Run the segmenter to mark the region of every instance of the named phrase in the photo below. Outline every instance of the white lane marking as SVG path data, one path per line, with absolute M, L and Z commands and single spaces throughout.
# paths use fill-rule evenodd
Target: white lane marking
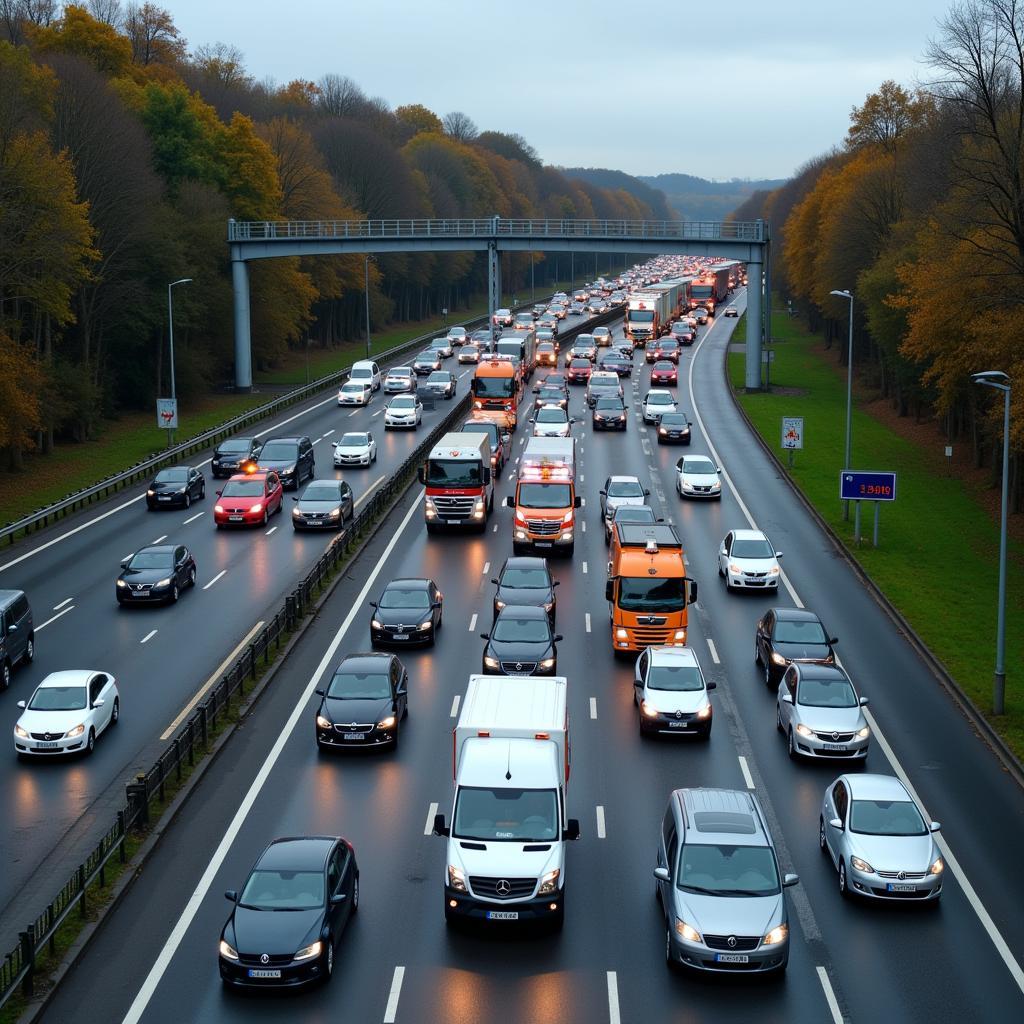
M 586 522 L 585 520 L 581 520 L 581 528 L 582 532 L 586 532 L 587 526 Z
M 152 637 L 156 635 L 158 631 L 155 629 L 153 629 L 144 637 L 140 640 L 140 644 L 144 644 L 148 642 Z
M 151 542 L 154 546 L 161 543 L 167 539 L 167 535 L 164 535 L 160 537 Z
M 286 745 L 300 722 L 304 720 L 313 694 L 327 670 L 333 663 L 340 646 L 357 615 L 362 614 L 365 602 L 380 573 L 412 518 L 420 510 L 420 501 L 412 504 L 376 565 L 369 574 L 360 592 L 306 687 L 300 695 L 271 750 L 258 771 L 210 860 L 203 874 L 123 1019 L 122 1024 L 138 1024 L 159 984 L 204 901 L 232 846 Z
M 182 525 L 187 525 L 201 517 L 206 513 L 203 512 L 199 512 L 184 521 Z
M 226 570 L 222 570 L 206 584 L 202 588 L 204 591 L 209 589 L 217 582 L 226 574 Z
M 461 695 L 456 694 L 453 700 L 450 715 L 451 718 L 456 718 L 458 713 L 460 703 Z
M 597 701 L 596 697 L 592 697 L 589 699 L 590 711 L 590 718 L 596 720 L 597 718 Z
M 596 810 L 596 816 L 597 832 L 598 838 L 606 839 L 606 832 L 605 813 L 603 805 L 597 805 Z
M 844 1024 L 844 1020 L 841 1012 L 829 977 L 826 969 L 822 966 L 816 964 L 816 971 L 828 1005 L 834 1024 Z
M 588 564 L 586 560 L 582 561 L 582 570 L 583 574 L 587 574 L 588 572 Z
M 359 411 L 358 409 L 355 409 L 348 413 L 348 415 L 350 418 L 357 415 Z
M 425 824 L 424 831 L 424 835 L 428 836 L 432 835 L 434 818 L 438 812 L 438 802 L 431 802 L 428 809 L 428 813 Z
M 580 473 L 579 478 L 581 485 L 584 481 L 584 474 Z
M 385 479 L 385 475 L 382 474 L 370 484 L 364 493 L 354 501 L 354 506 L 357 506 L 371 496 L 376 487 Z
M 606 972 L 607 980 L 607 987 L 609 1011 L 609 1024 L 620 1024 L 621 1019 L 620 1014 L 616 972 L 612 971 Z
M 254 626 L 220 664 L 161 735 L 160 740 L 165 741 L 171 737 L 176 730 L 211 687 L 220 680 L 223 674 L 242 649 L 248 644 L 264 625 L 264 620 L 257 622 Z
M 58 611 L 66 605 L 73 601 L 73 598 L 67 598 L 58 604 L 52 607 L 54 611 Z
M 514 472 L 510 472 L 507 478 L 510 482 L 513 480 L 515 475 Z
M 326 430 L 325 429 L 323 436 L 325 438 L 334 432 L 334 428 L 330 428 Z
M 581 497 L 581 507 L 585 507 L 586 505 L 586 501 L 585 497 Z
M 273 533 L 279 528 L 275 525 L 265 532 L 265 536 L 269 536 L 273 534 Z
M 319 443 L 322 439 L 323 441 L 323 436 L 321 435 L 312 441 L 312 445 L 313 444 Z
M 498 531 L 498 523 L 494 524 L 492 532 L 497 533 Z
M 947 843 L 941 834 L 935 834 L 935 840 L 941 851 L 945 862 L 956 878 L 975 913 L 1019 989 L 1024 993 L 1024 972 Z M 897 776 L 920 807 L 924 806 L 892 748 L 878 727 L 876 719 L 869 709 L 864 709 L 865 716 L 879 744 Z M 721 466 L 721 461 L 711 441 L 694 399 L 693 382 L 693 371 L 696 355 L 714 328 L 722 321 L 716 322 L 700 340 L 694 350 L 688 373 L 688 387 L 691 407 L 713 458 Z M 732 479 L 723 467 L 722 475 L 752 529 L 759 529 L 756 522 L 740 496 Z M 787 575 L 782 570 L 781 578 L 797 608 L 805 607 Z
M 706 638 L 712 659 L 715 664 L 720 664 L 720 658 L 717 651 L 716 646 L 712 638 Z
M 37 632 L 55 621 L 75 608 L 75 605 L 70 605 L 39 625 L 34 626 L 34 630 Z
M 477 613 L 473 613 L 469 624 L 468 631 L 473 632 L 476 628 L 477 620 L 478 616 Z
M 756 788 L 753 781 L 745 756 L 740 755 L 738 758 L 742 774 L 747 788 L 752 790 Z
M 395 1024 L 400 994 L 404 977 L 405 966 L 397 965 L 395 969 L 383 1020 L 383 1024 Z
M 485 575 L 489 572 L 490 568 L 490 561 L 485 562 L 481 571 L 481 575 Z
M 590 613 L 585 613 L 585 629 L 587 633 L 591 633 L 591 617 Z
M 521 445 L 523 445 L 525 442 L 525 438 L 520 438 L 519 443 Z
M 374 418 L 381 414 L 384 410 L 382 409 L 375 412 L 373 413 L 371 418 Z

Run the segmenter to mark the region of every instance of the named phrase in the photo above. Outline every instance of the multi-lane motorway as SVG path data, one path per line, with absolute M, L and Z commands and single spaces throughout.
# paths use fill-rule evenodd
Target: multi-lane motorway
M 552 563 L 558 590 L 559 671 L 568 676 L 574 767 L 568 810 L 581 821 L 584 837 L 569 850 L 566 923 L 559 935 L 465 934 L 445 928 L 442 910 L 443 841 L 428 835 L 433 814 L 451 801 L 451 729 L 469 672 L 476 671 L 491 606 L 491 577 L 511 550 L 511 510 L 499 510 L 484 536 L 426 536 L 418 488 L 413 489 L 328 603 L 258 707 L 209 770 L 134 884 L 48 1006 L 45 1020 L 174 1021 L 288 1020 L 585 1022 L 684 1019 L 851 1021 L 1019 1020 L 1024 1008 L 1018 937 L 1024 902 L 1017 865 L 1024 845 L 1024 797 L 788 489 L 740 422 L 725 389 L 721 360 L 734 321 L 718 318 L 682 356 L 678 393 L 695 423 L 693 451 L 710 454 L 725 471 L 722 502 L 689 506 L 676 498 L 672 470 L 681 449 L 659 447 L 636 415 L 625 434 L 592 435 L 580 388 L 573 388 L 586 531 L 578 534 L 574 559 Z M 873 742 L 867 770 L 903 775 L 942 828 L 947 874 L 938 906 L 862 906 L 844 901 L 816 842 L 821 793 L 840 768 L 790 763 L 775 725 L 774 700 L 752 658 L 754 622 L 772 602 L 812 607 L 839 638 L 843 662 L 871 703 Z M 657 832 L 670 789 L 680 786 L 750 787 L 766 810 L 784 869 L 800 873 L 791 895 L 792 951 L 785 979 L 677 977 L 663 963 L 663 926 L 651 876 Z M 651 489 L 651 502 L 679 527 L 701 595 L 688 639 L 717 688 L 714 730 L 709 744 L 648 742 L 638 736 L 629 665 L 611 658 L 603 587 L 607 555 L 599 519 L 598 490 L 612 472 L 638 472 Z M 245 999 L 221 990 L 215 948 L 228 907 L 221 892 L 239 886 L 259 851 L 274 836 L 341 833 L 354 843 L 361 869 L 361 911 L 344 936 L 330 986 L 286 999 Z M 444 625 L 434 649 L 403 654 L 410 674 L 409 713 L 399 752 L 369 757 L 319 756 L 313 740 L 314 688 L 343 654 L 368 648 L 368 600 L 388 578 L 431 575 L 445 594 Z M 211 534 L 197 552 L 206 582 L 226 565 L 238 589 L 276 595 L 269 578 L 294 576 L 307 539 L 221 537 Z M 727 529 L 757 524 L 784 553 L 784 585 L 777 597 L 726 594 L 715 573 L 715 551 Z M 49 571 L 91 583 L 76 590 L 97 604 L 111 576 L 101 571 L 137 544 L 166 533 L 132 511 L 133 532 L 101 527 L 78 551 L 85 570 L 55 552 Z M 154 660 L 151 679 L 134 667 L 125 692 L 147 706 L 148 726 L 173 719 L 201 671 L 163 700 L 175 657 L 188 657 L 179 640 Z M 7 790 L 12 815 L 44 788 L 68 783 L 68 767 L 30 765 Z M 152 613 L 115 620 L 142 636 L 165 619 Z M 212 625 L 207 612 L 192 624 L 196 660 Z M 325 405 L 313 438 L 338 425 L 338 409 Z M 253 618 L 251 601 L 244 621 L 223 620 L 223 634 L 242 636 Z M 636 359 L 634 401 L 643 397 L 649 370 Z M 215 593 L 188 594 L 173 616 Z M 224 591 L 215 608 L 228 607 L 237 591 Z

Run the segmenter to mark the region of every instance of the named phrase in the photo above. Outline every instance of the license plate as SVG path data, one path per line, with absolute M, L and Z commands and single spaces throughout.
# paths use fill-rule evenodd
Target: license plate
M 242 521 L 244 517 L 241 515 L 229 515 L 229 521 L 234 522 L 238 522 Z
M 447 525 L 451 525 L 455 526 L 462 525 L 464 521 L 460 519 L 447 519 L 445 521 Z
M 396 633 L 392 635 L 394 640 L 405 640 L 409 638 L 407 634 L 403 633 Z
M 687 727 L 688 723 L 684 721 L 669 721 L 668 724 L 670 728 L 677 729 L 683 729 Z
M 48 742 L 38 742 L 34 745 L 36 749 L 58 749 L 58 742 Z
M 487 911 L 487 920 L 508 920 L 510 921 L 519 919 L 519 912 L 501 911 Z
M 171 500 L 170 496 L 158 496 L 158 500 L 161 501 L 169 501 Z
M 511 671 L 506 673 L 508 676 L 517 677 L 525 677 L 529 675 L 529 673 L 522 671 Z
M 347 741 L 358 741 L 363 739 L 363 733 L 343 733 L 343 739 Z
M 847 745 L 834 743 L 823 743 L 824 750 L 838 752 L 847 752 L 848 748 Z
M 917 891 L 917 887 L 915 885 L 907 883 L 888 883 L 886 887 L 888 892 L 912 892 Z
M 538 548 L 553 548 L 553 541 L 537 541 L 534 545 Z
M 276 979 L 281 979 L 281 971 L 278 969 L 249 969 L 248 974 L 249 978 Z
M 722 963 L 734 963 L 743 964 L 749 962 L 749 956 L 744 954 L 732 954 L 718 953 L 715 957 L 715 961 Z

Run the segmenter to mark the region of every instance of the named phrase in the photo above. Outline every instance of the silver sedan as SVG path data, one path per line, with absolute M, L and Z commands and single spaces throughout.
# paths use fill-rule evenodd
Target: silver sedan
M 870 730 L 862 709 L 868 702 L 868 698 L 859 696 L 845 671 L 837 666 L 808 663 L 793 663 L 786 671 L 777 692 L 777 727 L 786 739 L 790 758 L 842 758 L 859 761 L 867 756 Z
M 883 774 L 841 775 L 825 792 L 819 819 L 819 846 L 830 857 L 838 872 L 839 888 L 843 896 L 858 895 L 868 899 L 928 902 L 937 900 L 941 894 L 945 865 L 933 836 L 941 828 L 938 822 L 928 822 L 917 803 L 897 778 Z

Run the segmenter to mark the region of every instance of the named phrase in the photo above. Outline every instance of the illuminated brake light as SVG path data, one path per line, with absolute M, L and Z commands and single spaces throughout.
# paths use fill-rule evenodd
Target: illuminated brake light
M 536 733 L 534 737 L 537 740 L 550 740 L 550 733 Z
M 490 738 L 490 731 L 478 731 L 477 737 L 482 738 Z

